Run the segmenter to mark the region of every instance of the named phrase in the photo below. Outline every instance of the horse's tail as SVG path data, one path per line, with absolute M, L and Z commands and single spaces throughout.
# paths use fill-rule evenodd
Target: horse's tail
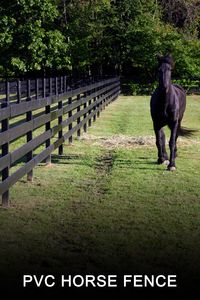
M 178 135 L 181 136 L 189 138 L 190 137 L 194 135 L 194 133 L 198 132 L 198 130 L 194 129 L 189 129 L 185 127 L 180 127 L 178 131 Z

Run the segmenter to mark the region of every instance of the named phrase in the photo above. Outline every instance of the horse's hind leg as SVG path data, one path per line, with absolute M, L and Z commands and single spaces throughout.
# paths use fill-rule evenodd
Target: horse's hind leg
M 175 159 L 178 155 L 177 154 L 177 142 L 178 134 L 176 135 L 175 144 L 175 150 L 174 150 L 175 152 L 174 157 L 175 155 Z
M 178 122 L 173 122 L 175 123 L 171 126 L 170 127 L 171 131 L 170 142 L 169 140 L 170 154 L 170 164 L 168 166 L 168 170 L 172 171 L 175 170 L 176 170 L 175 161 L 177 147 L 176 146 L 177 134 L 178 126 L 179 126 Z
M 177 154 L 177 142 L 180 126 L 181 128 L 181 122 L 179 121 L 176 135 L 175 142 L 175 159 L 178 155 Z

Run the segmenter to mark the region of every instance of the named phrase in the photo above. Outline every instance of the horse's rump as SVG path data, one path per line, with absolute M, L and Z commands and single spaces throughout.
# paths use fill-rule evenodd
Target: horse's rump
M 180 119 L 182 119 L 186 106 L 186 93 L 182 86 L 175 84 L 172 85 L 174 91 L 176 95 L 175 97 L 178 99 L 179 103 L 179 113 Z

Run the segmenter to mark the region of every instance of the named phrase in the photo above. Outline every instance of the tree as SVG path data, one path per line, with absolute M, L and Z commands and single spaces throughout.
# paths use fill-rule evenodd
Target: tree
M 27 76 L 67 72 L 80 77 L 87 75 L 119 74 L 125 77 L 132 76 L 141 81 L 155 80 L 156 54 L 171 52 L 176 61 L 176 76 L 200 76 L 199 35 L 200 28 L 199 13 L 199 0 L 180 0 L 176 1 L 150 0 L 58 0 L 2 0 L 0 4 L 0 69 L 3 76 Z
M 165 23 L 169 23 L 185 33 L 191 35 L 195 37 L 198 37 L 198 29 L 200 18 L 200 4 L 199 0 L 179 0 L 175 1 L 171 0 L 163 1 L 165 0 L 159 0 L 159 2 L 162 7 L 162 12 L 163 17 L 162 17 Z
M 54 1 L 48 0 L 33 0 L 29 1 L 25 0 L 12 0 L 6 1 L 2 0 L 0 13 L 1 17 L 1 23 L 6 24 L 3 28 L 3 32 L 1 36 L 4 42 L 1 46 L 0 51 L 0 62 L 5 70 L 10 70 L 11 74 L 15 74 L 18 75 L 31 72 L 42 70 L 44 73 L 46 69 L 54 68 L 60 69 L 69 67 L 70 63 L 68 52 L 68 45 L 66 40 L 60 31 L 60 30 L 55 27 L 55 21 L 58 16 L 58 11 Z

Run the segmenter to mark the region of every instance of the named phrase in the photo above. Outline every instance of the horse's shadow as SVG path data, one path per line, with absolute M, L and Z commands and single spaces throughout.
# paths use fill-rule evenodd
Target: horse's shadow
M 140 157 L 135 160 L 125 159 L 120 159 L 116 160 L 116 165 L 120 168 L 126 168 L 130 169 L 131 168 L 135 170 L 135 169 L 142 170 L 154 170 L 154 169 L 159 171 L 163 171 L 158 165 L 156 161 L 153 161 L 153 160 L 146 157 Z M 158 166 L 155 168 L 153 168 L 149 166 Z

